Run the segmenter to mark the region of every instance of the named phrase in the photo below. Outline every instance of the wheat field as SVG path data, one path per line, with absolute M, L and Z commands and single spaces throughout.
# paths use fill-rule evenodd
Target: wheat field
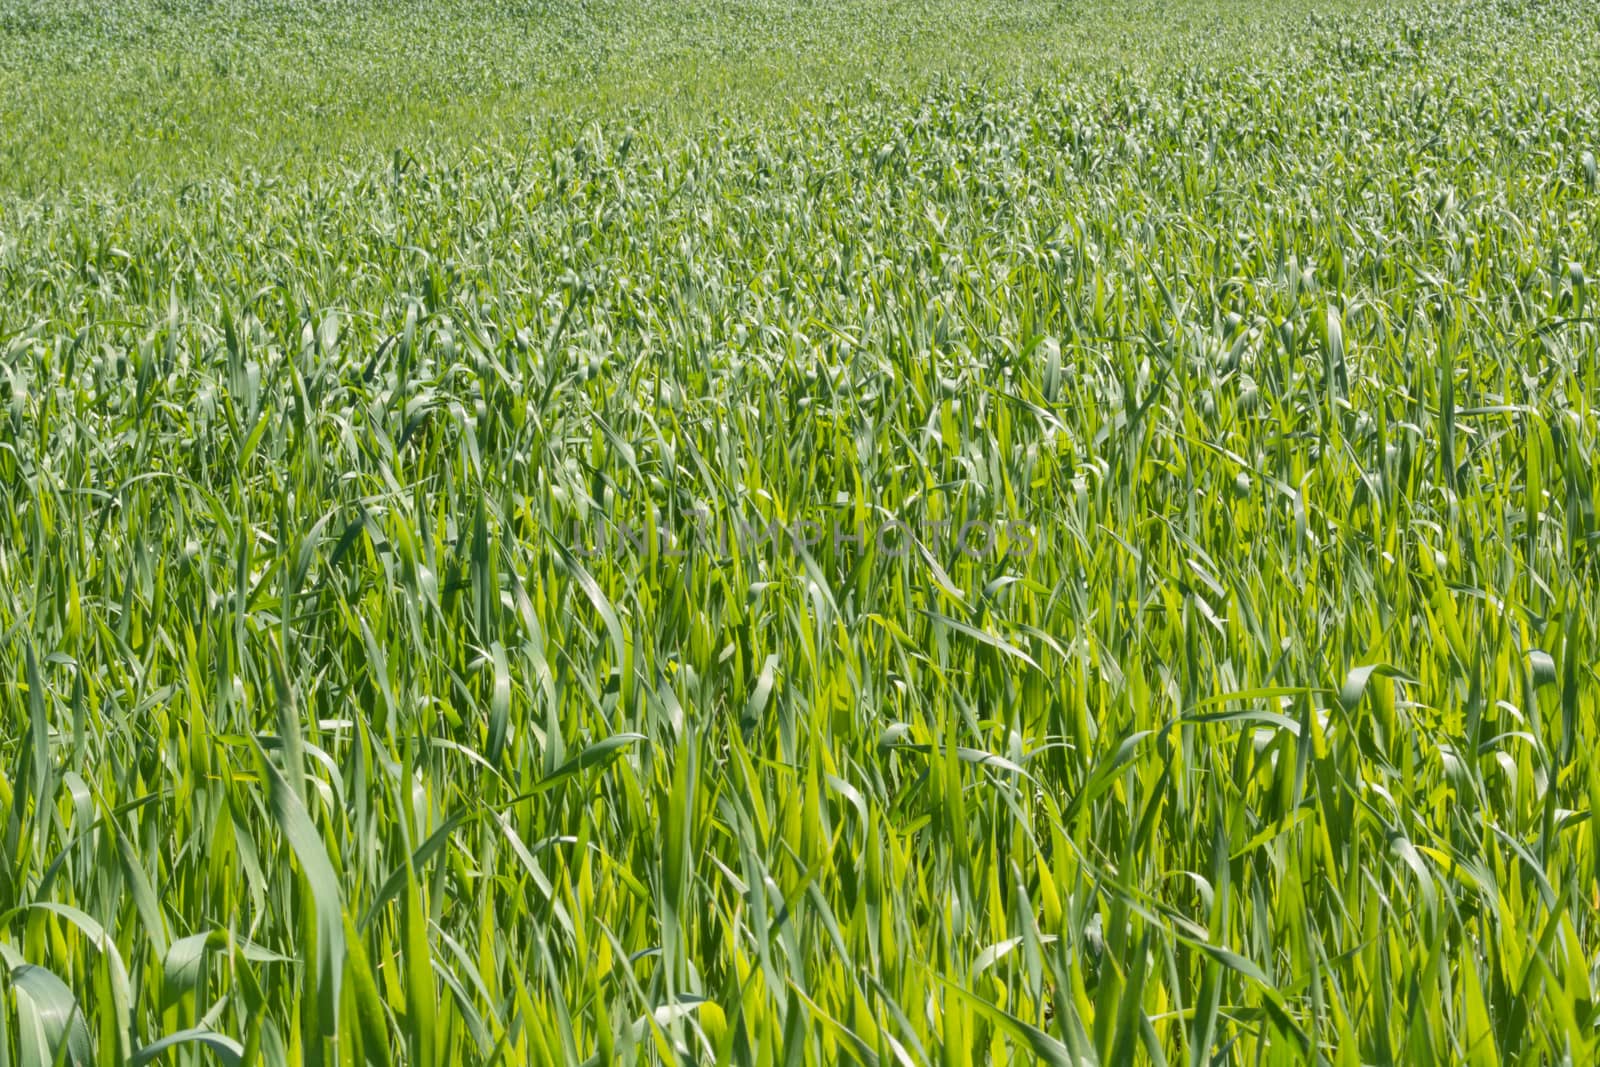
M 1593 1064 L 1600 1053 L 1600 522 L 1600 339 L 1593 288 L 1600 269 L 1600 12 L 1581 0 L 1369 4 L 943 0 L 519 3 L 394 0 L 0 0 L 0 1067 L 64 1064 L 1222 1064 Z

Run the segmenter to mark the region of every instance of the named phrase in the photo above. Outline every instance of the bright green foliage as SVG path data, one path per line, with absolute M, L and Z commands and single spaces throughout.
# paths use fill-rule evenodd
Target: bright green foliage
M 1370 7 L 1376 0 L 1273 0 L 1269 16 L 1235 0 L 672 0 L 0 0 L 0 175 L 15 189 L 67 184 L 170 185 L 210 178 L 238 162 L 292 174 L 334 165 L 364 166 L 378 152 L 463 149 L 486 138 L 525 138 L 552 119 L 598 118 L 614 125 L 639 112 L 670 128 L 714 114 L 753 120 L 784 112 L 787 102 L 816 93 L 859 92 L 865 80 L 902 92 L 944 74 L 1055 84 L 1068 72 L 1163 68 L 1171 63 L 1281 51 L 1304 38 L 1307 14 Z
M 1600 341 L 1591 289 L 1600 270 L 1600 17 L 1586 0 L 1505 0 L 1310 17 L 1298 9 L 1218 38 L 1196 6 L 1174 5 L 1161 62 L 1118 70 L 1114 40 L 1078 73 L 1003 81 L 856 82 L 740 123 L 639 112 L 467 150 L 477 125 L 390 158 L 262 173 L 236 144 L 169 158 L 203 182 L 129 184 L 109 156 L 88 166 L 105 190 L 12 193 L 0 217 L 0 1066 L 52 1063 L 1410 1064 L 1595 1063 L 1600 946 L 1600 575 Z M 15 64 L 39 5 L 11 3 L 0 20 L 7 83 L 92 94 L 93 78 Z M 998 526 L 995 543 L 964 554 L 947 533 L 975 520 Z M 446 0 L 437 33 L 506 17 Z M 1110 25 L 1110 0 L 1052 16 Z M 907 71 L 887 33 L 856 45 Z M 825 531 L 801 546 L 770 523 Z M 873 536 L 893 519 L 921 542 Z

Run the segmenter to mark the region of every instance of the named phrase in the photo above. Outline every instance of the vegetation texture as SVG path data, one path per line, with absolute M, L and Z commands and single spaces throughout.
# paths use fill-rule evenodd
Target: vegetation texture
M 1593 290 L 1600 267 L 1600 15 L 1587 0 L 1533 0 L 1251 14 L 1215 4 L 891 4 L 189 4 L 0 0 L 0 553 L 0 1063 L 515 1064 L 1591 1064 L 1600 1050 L 1600 522 L 1600 343 Z M 563 79 L 588 85 L 563 119 Z

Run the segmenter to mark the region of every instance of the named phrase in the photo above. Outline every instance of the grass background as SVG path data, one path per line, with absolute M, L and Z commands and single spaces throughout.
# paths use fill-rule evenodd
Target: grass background
M 1157 5 L 596 7 L 6 5 L 0 275 L 0 1063 L 471 1063 L 1592 1063 L 1596 1052 L 1600 659 L 1600 339 L 1595 326 L 1600 19 L 1590 4 L 1499 2 L 1382 7 Z M 719 523 L 1026 521 L 1039 550 L 1019 556 L 831 542 L 734 553 L 691 537 L 700 511 Z M 570 535 L 644 521 L 678 535 L 686 556 L 611 535 L 607 553 L 579 555 Z
M 0 158 L 11 190 L 136 183 L 167 187 L 252 166 L 277 173 L 366 164 L 397 150 L 463 150 L 492 140 L 521 140 L 549 125 L 591 120 L 748 123 L 868 82 L 903 91 L 947 74 L 1001 84 L 1028 84 L 1106 70 L 1153 70 L 1202 56 L 1245 65 L 1266 63 L 1306 35 L 1306 16 L 1361 9 L 1362 0 L 1300 0 L 1264 5 L 1141 0 L 1123 4 L 1046 0 L 1001 4 L 892 0 L 798 4 L 785 0 L 697 0 L 671 5 L 622 0 L 421 3 L 408 0 L 340 0 L 318 4 L 270 0 L 62 0 L 4 0 L 0 10 Z

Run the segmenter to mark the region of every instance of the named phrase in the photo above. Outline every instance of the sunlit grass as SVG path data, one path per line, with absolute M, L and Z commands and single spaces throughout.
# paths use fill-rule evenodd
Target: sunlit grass
M 0 1062 L 523 1063 L 1593 1063 L 1596 1054 L 1597 875 L 1600 373 L 1592 280 L 1600 270 L 1600 19 L 1574 1 L 1456 5 L 1270 19 L 1259 56 L 1223 55 L 1193 7 L 1173 4 L 1161 65 L 1038 68 L 1021 80 L 851 80 L 734 122 L 642 111 L 397 151 L 362 138 L 343 162 L 263 169 L 235 144 L 169 158 L 195 181 L 136 180 L 96 153 L 86 185 L 37 183 L 84 145 L 68 133 L 0 203 Z M 1156 27 L 1155 7 L 1092 4 L 1056 17 Z M 980 549 L 949 535 L 979 521 L 996 531 Z M 492 16 L 445 3 L 441 27 Z M 65 85 L 8 64 L 14 84 Z

